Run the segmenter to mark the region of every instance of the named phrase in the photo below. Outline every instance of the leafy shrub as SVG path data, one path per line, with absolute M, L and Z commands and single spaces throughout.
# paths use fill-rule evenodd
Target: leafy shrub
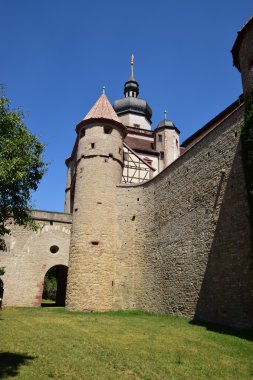
M 47 271 L 44 282 L 43 297 L 45 299 L 49 299 L 55 301 L 56 301 L 57 283 L 56 268 L 54 267 L 50 269 Z

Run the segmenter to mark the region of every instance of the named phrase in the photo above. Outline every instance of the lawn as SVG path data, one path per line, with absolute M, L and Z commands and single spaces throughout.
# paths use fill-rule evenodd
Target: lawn
M 145 379 L 149 380 L 164 379 L 174 380 L 189 379 L 239 380 L 248 379 L 253 379 L 253 334 L 237 334 L 229 331 L 215 332 L 206 327 L 191 324 L 189 320 L 185 318 L 166 316 L 159 316 L 138 312 L 94 313 L 85 314 L 68 312 L 61 308 L 6 308 L 0 312 L 1 339 L 0 344 L 0 379 L 14 378 L 27 380 L 52 379 L 70 379 L 74 380 L 85 379 Z

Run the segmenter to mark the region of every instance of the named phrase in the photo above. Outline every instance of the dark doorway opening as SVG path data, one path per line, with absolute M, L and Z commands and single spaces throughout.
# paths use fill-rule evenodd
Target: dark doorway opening
M 0 279 L 0 310 L 2 307 L 3 302 L 4 288 L 4 284 L 1 278 Z
M 46 272 L 44 280 L 44 285 L 41 306 L 45 307 L 61 306 L 65 306 L 67 279 L 68 267 L 64 265 L 57 265 L 52 267 Z

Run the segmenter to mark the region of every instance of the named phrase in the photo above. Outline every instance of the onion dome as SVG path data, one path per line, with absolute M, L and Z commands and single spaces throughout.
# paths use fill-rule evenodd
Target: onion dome
M 158 124 L 156 128 L 157 129 L 155 130 L 164 128 L 167 129 L 175 129 L 179 134 L 180 132 L 173 122 L 170 120 L 166 118 L 167 111 L 164 111 L 164 119 L 158 123 Z
M 138 98 L 139 92 L 139 86 L 138 82 L 134 79 L 134 72 L 133 68 L 134 64 L 134 57 L 132 54 L 131 59 L 131 71 L 130 76 L 127 82 L 125 82 L 124 88 L 124 92 L 125 98 L 119 99 L 115 101 L 113 107 L 118 116 L 124 115 L 125 114 L 132 113 L 140 115 L 145 116 L 151 124 L 152 110 L 146 101 L 143 99 Z
M 167 119 L 163 119 L 165 120 L 160 121 L 157 126 L 156 128 L 168 127 L 175 128 L 175 126 L 173 122 Z

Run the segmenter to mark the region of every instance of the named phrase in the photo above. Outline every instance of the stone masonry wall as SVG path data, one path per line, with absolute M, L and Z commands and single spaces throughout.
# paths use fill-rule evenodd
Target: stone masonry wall
M 114 297 L 114 309 L 133 308 L 193 317 L 198 320 L 214 322 L 235 327 L 253 327 L 253 284 L 252 255 L 250 244 L 249 214 L 240 151 L 240 126 L 243 119 L 243 106 L 237 111 L 155 178 L 140 186 L 118 185 L 119 227 L 119 253 L 117 257 Z
M 40 226 L 37 232 L 31 231 L 22 227 L 13 225 L 12 231 L 11 235 L 6 238 L 7 252 L 0 252 L 0 266 L 5 267 L 6 273 L 1 277 L 4 283 L 4 306 L 40 306 L 43 288 L 44 277 L 47 271 L 55 265 L 63 265 L 68 266 L 70 237 L 71 219 L 71 215 L 67 214 L 33 210 L 32 214 L 38 225 Z M 58 246 L 60 250 L 56 253 L 50 253 L 50 247 L 54 245 Z
M 112 309 L 112 304 L 115 276 L 115 260 L 118 247 L 118 213 L 116 193 L 116 185 L 120 183 L 122 178 L 123 140 L 123 131 L 112 124 L 110 133 L 105 133 L 104 126 L 110 128 L 110 124 L 99 124 L 93 123 L 86 128 L 85 135 L 79 141 L 77 157 L 76 178 L 75 194 L 73 216 L 73 224 L 70 253 L 70 268 L 68 277 L 66 306 L 69 310 L 90 311 L 104 311 Z

